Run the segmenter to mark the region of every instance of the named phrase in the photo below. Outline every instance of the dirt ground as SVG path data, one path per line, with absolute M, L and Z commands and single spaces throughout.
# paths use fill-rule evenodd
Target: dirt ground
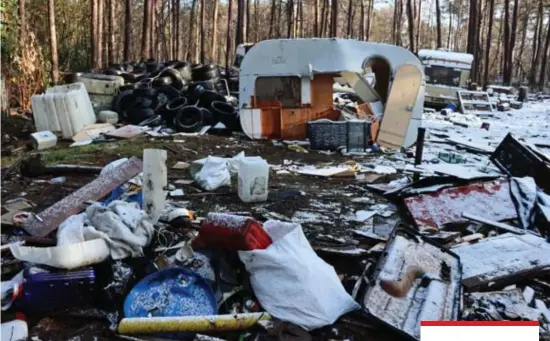
M 353 229 L 360 228 L 364 224 L 353 220 L 356 210 L 365 209 L 367 204 L 383 203 L 388 204 L 385 200 L 370 193 L 354 178 L 323 178 L 292 174 L 279 174 L 271 169 L 269 182 L 270 192 L 268 202 L 259 204 L 243 204 L 238 197 L 235 184 L 212 192 L 205 192 L 193 184 L 176 186 L 184 190 L 186 196 L 173 200 L 203 216 L 209 212 L 248 212 L 260 220 L 283 217 L 300 221 L 308 238 L 314 247 L 324 247 L 345 248 L 359 245 L 368 250 L 375 243 L 358 239 L 352 233 Z M 42 152 L 42 160 L 48 165 L 69 164 L 76 165 L 103 166 L 119 158 L 136 156 L 141 158 L 145 148 L 158 148 L 167 150 L 169 183 L 173 184 L 178 180 L 191 180 L 190 171 L 171 169 L 177 161 L 191 162 L 210 155 L 232 157 L 244 150 L 246 156 L 262 156 L 272 165 L 294 164 L 305 165 L 339 164 L 354 160 L 338 153 L 327 155 L 312 151 L 305 153 L 290 150 L 284 146 L 276 146 L 270 141 L 251 141 L 240 135 L 228 136 L 205 135 L 194 137 L 179 137 L 167 140 L 157 140 L 146 137 L 130 140 L 103 143 L 73 148 L 68 147 L 69 142 L 60 142 L 57 147 Z M 65 182 L 54 184 L 49 182 L 55 175 L 26 177 L 16 171 L 2 181 L 1 196 L 2 201 L 23 197 L 36 204 L 35 212 L 40 212 L 94 179 L 95 175 L 63 174 Z M 88 317 L 49 316 L 45 319 L 33 321 L 31 335 L 37 336 L 42 340 L 112 340 L 117 339 L 107 330 L 108 324 L 100 319 L 95 322 Z M 383 328 L 375 328 L 365 322 L 364 318 L 351 315 L 334 325 L 313 335 L 315 340 L 360 340 L 366 341 L 383 339 L 400 340 L 396 333 Z M 335 255 L 330 253 L 321 255 L 347 278 L 346 287 L 361 273 L 365 260 L 375 261 L 375 258 Z M 24 138 L 12 139 L 2 145 L 2 167 L 3 173 L 21 158 L 30 153 L 25 150 Z M 375 221 L 381 229 L 391 229 L 399 217 L 395 215 Z M 326 235 L 345 239 L 344 243 L 327 240 Z M 9 152 L 18 148 L 17 153 Z

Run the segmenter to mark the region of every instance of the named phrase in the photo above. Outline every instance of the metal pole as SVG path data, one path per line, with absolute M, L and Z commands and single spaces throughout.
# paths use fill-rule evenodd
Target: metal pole
M 419 166 L 422 162 L 423 148 L 426 129 L 422 127 L 419 127 L 418 129 L 416 146 L 415 159 L 415 166 Z M 415 172 L 413 176 L 413 181 L 418 181 L 420 177 L 419 173 Z

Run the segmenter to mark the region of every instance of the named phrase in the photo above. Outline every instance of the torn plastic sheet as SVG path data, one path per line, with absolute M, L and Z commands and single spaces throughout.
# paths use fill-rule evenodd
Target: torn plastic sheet
M 420 337 L 420 321 L 447 320 L 457 320 L 460 312 L 461 296 L 461 266 L 459 258 L 453 253 L 444 249 L 422 238 L 413 231 L 397 227 L 386 247 L 373 275 L 373 286 L 369 287 L 363 299 L 363 306 L 367 315 L 418 341 Z M 396 298 L 388 294 L 380 285 L 380 280 L 399 280 L 410 267 L 419 267 L 427 274 L 424 278 L 414 280 L 411 288 L 404 297 Z
M 73 269 L 102 262 L 109 257 L 110 253 L 107 243 L 101 239 L 92 240 L 71 244 L 52 247 L 24 247 L 17 244 L 11 244 L 10 249 L 14 257 L 22 261 L 45 265 L 65 269 Z
M 443 189 L 436 192 L 405 198 L 404 201 L 418 228 L 422 230 L 427 228 L 444 229 L 446 224 L 462 222 L 468 222 L 462 215 L 464 211 L 473 215 L 495 221 L 499 221 L 516 218 L 517 214 L 516 209 L 510 195 L 510 181 L 506 179 L 487 182 L 475 183 L 464 186 Z

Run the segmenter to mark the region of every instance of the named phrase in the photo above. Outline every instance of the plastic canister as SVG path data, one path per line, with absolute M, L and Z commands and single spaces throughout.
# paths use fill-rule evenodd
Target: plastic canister
M 49 148 L 56 146 L 57 141 L 57 137 L 53 132 L 49 131 L 42 131 L 31 134 L 31 140 L 33 145 L 35 149 L 40 150 L 41 150 Z
M 99 121 L 107 123 L 114 124 L 118 123 L 119 119 L 118 113 L 114 111 L 108 110 L 102 110 L 101 112 L 100 110 L 98 117 Z
M 22 320 L 17 319 L 9 322 L 1 323 L 1 341 L 18 341 L 27 340 L 28 336 L 28 327 L 26 322 Z
M 269 163 L 261 157 L 245 157 L 239 160 L 238 169 L 238 197 L 244 202 L 257 202 L 266 201 L 268 196 Z

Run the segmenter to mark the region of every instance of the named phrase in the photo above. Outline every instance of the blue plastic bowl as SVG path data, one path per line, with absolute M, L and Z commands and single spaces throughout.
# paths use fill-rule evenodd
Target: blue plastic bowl
M 125 299 L 124 306 L 124 313 L 126 317 L 146 317 L 191 316 L 214 315 L 218 313 L 215 295 L 212 289 L 204 279 L 186 268 L 169 268 L 149 275 L 136 284 Z M 176 339 L 193 339 L 196 334 L 183 333 L 157 334 L 157 337 Z

